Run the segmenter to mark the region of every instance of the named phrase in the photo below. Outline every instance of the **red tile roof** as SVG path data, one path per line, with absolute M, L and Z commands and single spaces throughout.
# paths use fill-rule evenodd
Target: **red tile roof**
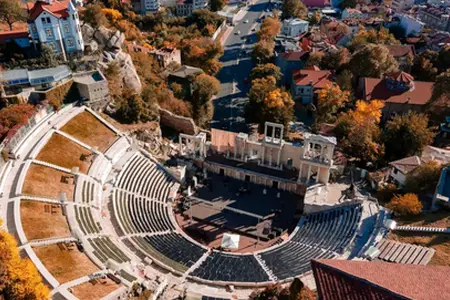
M 411 157 L 402 158 L 402 159 L 391 162 L 388 164 L 394 167 L 406 175 L 408 173 L 412 171 L 423 163 L 420 157 L 416 156 L 409 156 Z
M 329 5 L 329 1 L 327 0 L 304 0 L 302 1 L 306 7 L 325 7 Z
M 391 55 L 395 58 L 397 58 L 405 56 L 409 54 L 413 55 L 413 57 L 416 53 L 415 54 L 415 49 L 413 45 L 385 45 L 385 46 L 389 51 Z
M 406 83 L 410 83 L 414 81 L 414 77 L 411 75 L 405 72 L 401 71 L 393 73 L 387 74 L 386 73 L 386 77 L 400 82 Z
M 321 260 L 312 260 L 311 263 L 319 295 L 319 299 L 325 300 L 370 299 L 405 299 L 428 300 L 450 299 L 450 285 L 448 278 L 450 271 L 450 267 L 438 266 L 430 266 L 376 262 L 320 259 Z
M 406 92 L 396 91 L 389 90 L 384 79 L 374 78 L 363 78 L 363 89 L 364 93 L 363 98 L 365 100 L 375 100 L 375 99 L 390 103 L 407 103 L 413 105 L 424 105 L 431 99 L 434 82 L 430 82 L 414 81 L 414 87 Z
M 284 58 L 284 60 L 289 61 L 300 61 L 303 56 L 309 52 L 303 51 L 286 51 L 288 52 L 280 53 L 279 56 Z
M 7 41 L 11 39 L 20 38 L 25 38 L 29 36 L 29 34 L 28 30 L 15 30 L 11 31 L 8 31 L 0 32 L 0 44 L 4 44 Z
M 332 85 L 333 83 L 331 80 L 331 72 L 327 70 L 320 71 L 312 70 L 293 70 L 293 78 L 296 85 L 311 85 L 315 88 L 324 88 L 328 85 Z
M 40 1 L 38 1 L 34 3 L 28 3 L 29 14 L 28 21 L 34 21 L 41 13 L 45 11 L 53 15 L 58 18 L 67 17 L 68 17 L 68 11 L 67 11 L 69 3 L 70 0 L 64 0 L 62 1 L 54 1 L 50 4 L 46 2 Z

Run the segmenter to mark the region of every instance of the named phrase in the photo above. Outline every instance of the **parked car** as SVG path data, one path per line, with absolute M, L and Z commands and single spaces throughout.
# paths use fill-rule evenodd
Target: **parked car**
M 249 23 L 249 20 L 248 19 L 244 21 L 245 24 Z
M 240 35 L 242 33 L 238 30 L 235 34 L 236 35 Z

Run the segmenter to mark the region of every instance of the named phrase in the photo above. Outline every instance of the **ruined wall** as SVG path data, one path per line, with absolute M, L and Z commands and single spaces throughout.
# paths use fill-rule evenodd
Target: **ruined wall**
M 172 113 L 167 110 L 161 108 L 159 109 L 160 115 L 160 124 L 171 128 L 179 132 L 191 135 L 196 135 L 199 131 L 192 118 L 183 117 Z

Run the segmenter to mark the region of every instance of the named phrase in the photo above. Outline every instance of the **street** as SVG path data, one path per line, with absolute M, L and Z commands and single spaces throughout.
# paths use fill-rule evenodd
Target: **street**
M 213 119 L 211 123 L 212 128 L 223 129 L 238 132 L 246 132 L 247 130 L 244 114 L 245 106 L 248 100 L 247 93 L 251 83 L 244 84 L 244 79 L 249 77 L 250 72 L 254 65 L 251 58 L 251 53 L 253 46 L 257 41 L 256 33 L 260 25 L 257 20 L 269 5 L 269 0 L 260 0 L 248 8 L 248 12 L 236 25 L 224 44 L 224 53 L 220 60 L 223 64 L 223 68 L 220 71 L 217 76 L 221 83 L 221 89 L 213 103 L 215 110 Z M 248 19 L 248 23 L 244 22 Z

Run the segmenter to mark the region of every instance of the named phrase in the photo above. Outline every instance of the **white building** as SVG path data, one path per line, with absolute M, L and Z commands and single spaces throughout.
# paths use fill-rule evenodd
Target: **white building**
M 38 1 L 33 4 L 30 2 L 28 9 L 28 24 L 31 37 L 34 44 L 40 43 L 51 47 L 55 53 L 61 53 L 66 61 L 67 54 L 76 53 L 82 53 L 84 49 L 84 45 L 80 27 L 79 16 L 76 8 L 70 0 L 60 1 L 46 0 L 48 1 Z
M 396 20 L 398 20 L 398 25 L 399 25 L 405 29 L 405 33 L 407 37 L 409 35 L 412 34 L 417 34 L 421 33 L 424 26 L 424 23 L 418 20 L 411 16 L 404 14 L 394 14 L 392 23 L 395 24 Z
M 409 10 L 414 4 L 414 0 L 393 0 L 392 3 L 391 8 L 393 12 L 401 12 L 407 10 Z
M 178 16 L 190 16 L 193 12 L 194 11 L 198 9 L 206 9 L 208 5 L 208 1 L 206 0 L 178 0 L 176 9 L 177 15 Z
M 309 22 L 301 19 L 295 18 L 291 18 L 293 19 L 288 19 L 284 20 L 282 26 L 281 30 L 281 34 L 287 36 L 292 37 L 296 37 L 303 33 L 307 32 L 308 30 Z
M 141 6 L 141 13 L 144 14 L 148 13 L 148 12 L 152 13 L 156 12 L 160 10 L 161 6 L 160 0 L 140 0 Z

